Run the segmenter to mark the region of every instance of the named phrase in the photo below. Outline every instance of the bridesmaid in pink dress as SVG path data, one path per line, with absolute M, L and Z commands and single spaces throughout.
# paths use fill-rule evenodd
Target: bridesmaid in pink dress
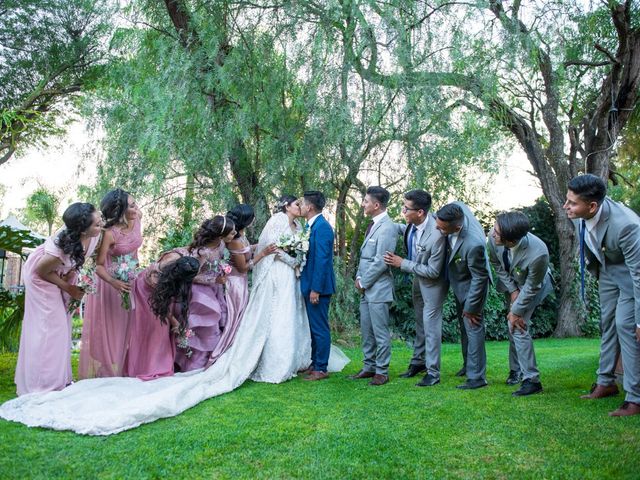
M 85 258 L 91 256 L 97 244 L 102 225 L 101 215 L 89 203 L 74 203 L 65 210 L 63 217 L 65 228 L 55 235 L 49 238 L 30 255 L 23 268 L 23 275 L 26 291 L 24 319 L 22 323 L 19 352 L 15 375 L 18 395 L 62 389 L 72 382 L 71 355 L 71 315 L 66 311 L 71 297 L 79 301 L 85 293 L 76 285 L 77 271 L 84 264 Z
M 222 259 L 226 241 L 230 241 L 236 234 L 233 221 L 223 216 L 217 216 L 212 219 L 206 220 L 195 234 L 192 243 L 187 247 L 176 248 L 163 257 L 162 263 L 178 259 L 182 256 L 192 256 L 200 262 L 200 272 L 195 278 L 192 286 L 187 329 L 188 338 L 177 339 L 176 366 L 178 370 L 183 372 L 205 367 L 211 354 L 220 340 L 227 321 L 227 309 L 223 285 L 226 281 L 226 276 L 218 271 L 215 267 L 216 262 Z
M 137 260 L 137 252 L 142 243 L 141 224 L 141 214 L 132 196 L 122 189 L 115 189 L 106 194 L 101 203 L 101 209 L 105 222 L 105 231 L 96 261 L 97 291 L 87 299 L 84 317 L 79 367 L 79 378 L 122 376 L 125 357 L 128 344 L 128 331 L 136 301 L 132 295 L 131 311 L 122 307 L 121 292 L 130 292 L 131 284 L 111 277 L 110 270 L 114 259 L 121 255 L 130 255 Z
M 130 344 L 126 360 L 126 370 L 129 376 L 136 377 L 143 380 L 150 380 L 161 377 L 173 375 L 176 350 L 174 334 L 186 329 L 190 296 L 192 283 L 200 268 L 198 260 L 187 255 L 171 262 L 163 261 L 152 264 L 136 278 L 132 294 L 136 296 L 136 307 L 132 318 Z
M 246 237 L 245 229 L 253 224 L 255 217 L 254 209 L 250 205 L 240 204 L 227 212 L 227 217 L 234 222 L 237 233 L 231 241 L 226 242 L 226 246 L 231 255 L 230 260 L 232 271 L 227 276 L 225 297 L 227 305 L 227 321 L 219 341 L 210 356 L 207 366 L 212 365 L 232 344 L 249 299 L 248 278 L 247 272 L 267 255 L 275 253 L 278 248 L 273 244 L 267 247 L 257 254 L 252 255 L 252 247 Z

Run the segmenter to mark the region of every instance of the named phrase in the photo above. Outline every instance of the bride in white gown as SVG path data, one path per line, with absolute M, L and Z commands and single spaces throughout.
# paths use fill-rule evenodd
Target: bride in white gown
M 302 268 L 295 259 L 282 251 L 273 256 L 265 257 L 256 269 L 252 294 L 245 316 L 257 316 L 270 325 L 259 362 L 250 379 L 256 381 L 274 383 L 280 383 L 294 377 L 297 372 L 311 366 L 311 338 L 307 313 L 296 270 Z M 302 231 L 302 227 L 297 219 L 301 214 L 299 202 L 294 196 L 282 196 L 276 207 L 277 211 L 266 224 L 260 236 L 258 250 L 278 241 L 281 237 Z M 328 370 L 333 372 L 342 370 L 349 360 L 338 347 L 332 346 L 329 361 Z
M 279 383 L 295 376 L 296 372 L 310 364 L 311 343 L 306 312 L 293 266 L 293 259 L 285 255 L 265 257 L 254 269 L 253 285 L 248 305 L 233 344 L 211 367 L 145 382 L 138 379 L 117 377 L 82 380 L 60 391 L 24 395 L 0 405 L 0 417 L 29 425 L 93 435 L 110 435 L 162 418 L 174 416 L 208 398 L 232 391 L 250 377 L 257 381 Z M 289 213 L 278 212 L 268 222 L 260 237 L 257 251 L 278 240 L 283 233 L 291 233 L 292 220 L 300 213 L 294 197 L 292 201 L 286 201 L 282 208 Z M 332 347 L 328 371 L 340 371 L 350 361 L 339 349 Z

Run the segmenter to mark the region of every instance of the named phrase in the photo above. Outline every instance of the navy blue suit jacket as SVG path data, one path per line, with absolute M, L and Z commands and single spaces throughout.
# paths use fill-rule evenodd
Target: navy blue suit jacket
M 323 216 L 319 215 L 311 226 L 309 245 L 309 249 L 305 266 L 301 273 L 301 293 L 307 298 L 311 291 L 317 292 L 321 295 L 332 295 L 335 291 L 335 277 L 333 267 L 333 257 L 334 235 L 333 229 Z

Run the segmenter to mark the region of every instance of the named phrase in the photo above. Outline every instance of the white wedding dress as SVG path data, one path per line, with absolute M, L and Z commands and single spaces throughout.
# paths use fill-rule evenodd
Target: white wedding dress
M 231 347 L 209 369 L 192 371 L 150 381 L 122 377 L 96 378 L 79 381 L 60 391 L 28 394 L 6 402 L 0 408 L 0 417 L 28 425 L 93 435 L 110 435 L 162 418 L 174 416 L 206 399 L 234 390 L 251 376 L 254 380 L 276 383 L 289 379 L 300 369 L 309 365 L 311 349 L 308 322 L 297 279 L 289 260 L 280 261 L 269 255 L 256 265 L 252 290 L 248 305 Z M 261 235 L 258 250 L 276 240 L 290 228 L 285 214 L 276 214 L 270 219 Z M 350 361 L 340 350 L 332 346 L 329 371 L 340 371 Z

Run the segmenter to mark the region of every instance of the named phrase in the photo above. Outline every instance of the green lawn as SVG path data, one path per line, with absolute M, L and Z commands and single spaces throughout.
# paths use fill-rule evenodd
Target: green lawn
M 341 478 L 640 478 L 640 416 L 614 419 L 606 415 L 622 402 L 623 396 L 596 401 L 578 399 L 593 381 L 599 342 L 593 339 L 547 340 L 535 341 L 545 393 L 527 398 L 511 398 L 513 388 L 503 384 L 507 374 L 507 343 L 495 342 L 487 344 L 490 387 L 475 391 L 461 391 L 454 388 L 460 381 L 452 375 L 460 366 L 459 345 L 448 345 L 443 347 L 443 382 L 432 388 L 416 388 L 414 379 L 397 379 L 409 361 L 411 350 L 399 343 L 394 345 L 390 385 L 369 388 L 364 380 L 352 381 L 344 377 L 360 369 L 360 349 L 347 350 L 353 361 L 342 374 L 333 374 L 329 380 L 310 384 L 297 379 L 278 386 L 248 382 L 236 391 L 204 402 L 177 417 L 162 420 L 110 437 L 85 437 L 73 433 L 34 429 L 0 420 L 0 479 L 9 478 Z M 0 356 L 0 402 L 14 397 L 13 375 L 15 355 Z

